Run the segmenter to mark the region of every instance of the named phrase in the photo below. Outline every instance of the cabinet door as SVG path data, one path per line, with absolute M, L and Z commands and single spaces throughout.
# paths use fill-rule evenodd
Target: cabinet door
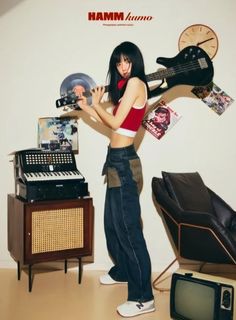
M 92 198 L 85 199 L 60 201 L 39 202 L 26 204 L 25 209 L 25 264 L 32 264 L 38 262 L 77 257 L 92 255 L 93 233 L 93 211 Z

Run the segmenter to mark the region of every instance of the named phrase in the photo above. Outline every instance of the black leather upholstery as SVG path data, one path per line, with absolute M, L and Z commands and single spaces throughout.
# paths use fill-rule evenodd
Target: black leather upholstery
M 236 212 L 222 199 L 205 185 L 201 177 L 198 172 L 188 173 L 178 173 L 162 172 L 162 178 L 153 177 L 152 182 L 152 187 L 154 198 L 160 208 L 163 218 L 171 236 L 177 251 L 180 257 L 194 260 L 198 260 L 206 262 L 236 264 Z
M 163 179 L 168 192 L 172 199 L 174 199 L 179 206 L 184 210 L 199 211 L 204 211 L 210 213 L 214 212 L 209 194 L 206 187 L 203 182 L 201 177 L 197 172 L 191 173 L 174 173 L 162 172 Z

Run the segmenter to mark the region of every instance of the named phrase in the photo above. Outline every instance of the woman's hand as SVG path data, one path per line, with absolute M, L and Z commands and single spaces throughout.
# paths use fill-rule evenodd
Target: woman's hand
M 102 119 L 100 117 L 97 113 L 96 110 L 89 105 L 87 99 L 84 95 L 85 90 L 82 86 L 78 85 L 73 88 L 73 91 L 78 98 L 78 99 L 77 103 L 81 110 L 82 110 L 92 117 L 94 119 L 98 121 L 99 122 L 103 123 Z M 97 88 L 91 90 L 92 97 L 92 101 L 95 106 L 95 104 L 99 105 L 99 101 L 100 102 L 105 91 L 105 88 L 101 87 L 97 87 Z
M 90 91 L 92 95 L 92 105 L 94 105 L 94 106 L 99 104 L 100 103 L 105 92 L 105 87 L 103 86 L 99 86 L 97 87 L 96 87 L 91 90 Z
M 83 94 L 85 91 L 84 87 L 83 87 L 80 85 L 76 85 L 73 89 L 73 91 L 78 98 L 78 99 L 77 103 L 82 110 L 83 110 L 88 107 L 89 107 L 88 102 L 87 104 L 87 99 Z
M 77 103 L 80 108 L 81 109 L 85 111 L 88 109 L 86 108 L 90 108 L 90 107 L 87 102 L 87 98 L 85 96 L 81 95 L 80 95 L 78 100 Z

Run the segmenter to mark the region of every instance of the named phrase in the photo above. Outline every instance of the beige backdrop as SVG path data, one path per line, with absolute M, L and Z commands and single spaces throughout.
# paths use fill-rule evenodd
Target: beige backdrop
M 156 64 L 156 57 L 174 57 L 178 52 L 178 37 L 188 25 L 199 23 L 207 24 L 216 31 L 219 39 L 219 50 L 214 60 L 215 73 L 214 82 L 231 96 L 236 99 L 236 75 L 235 58 L 236 44 L 233 40 L 236 24 L 235 20 L 236 4 L 235 0 L 222 1 L 218 0 L 200 0 L 196 2 L 184 0 L 115 1 L 79 0 L 25 0 L 23 1 L 1 1 L 0 8 L 0 38 L 1 124 L 0 128 L 1 132 L 0 227 L 0 267 L 14 267 L 15 265 L 7 250 L 7 194 L 14 192 L 13 166 L 8 155 L 12 151 L 37 146 L 37 122 L 40 117 L 61 116 L 62 110 L 55 109 L 55 101 L 59 96 L 59 88 L 64 78 L 70 74 L 80 72 L 88 74 L 98 84 L 104 84 L 111 52 L 116 45 L 125 40 L 133 41 L 142 49 L 147 73 L 154 72 L 160 65 Z M 235 103 L 220 117 L 202 102 L 191 95 L 189 87 L 179 85 L 165 95 L 171 107 L 183 117 L 160 142 L 149 133 L 142 130 L 137 146 L 143 140 L 138 150 L 143 163 L 144 185 L 141 200 L 144 231 L 150 253 L 154 272 L 162 269 L 173 259 L 173 253 L 160 219 L 152 202 L 151 183 L 152 176 L 159 176 L 161 171 L 199 171 L 207 185 L 222 196 L 230 205 L 236 208 L 235 187 L 236 140 L 235 124 L 236 114 Z M 88 126 L 85 118 L 79 120 L 79 145 L 80 153 L 76 158 L 78 167 L 88 181 L 95 208 L 95 262 L 86 268 L 105 269 L 110 268 L 111 262 L 107 254 L 103 229 L 103 204 L 105 188 L 101 172 L 108 141 L 105 130 L 97 133 Z M 133 25 L 113 26 L 104 25 L 104 21 L 88 21 L 88 12 L 122 12 L 136 16 L 152 16 L 153 20 L 143 21 L 135 21 Z

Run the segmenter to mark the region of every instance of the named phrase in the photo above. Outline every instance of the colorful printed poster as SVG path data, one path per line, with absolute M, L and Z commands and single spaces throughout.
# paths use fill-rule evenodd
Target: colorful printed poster
M 235 101 L 213 82 L 207 86 L 201 87 L 196 87 L 192 89 L 192 92 L 200 99 L 211 109 L 217 113 L 219 115 L 223 114 L 226 109 Z
M 163 101 L 158 102 L 158 103 L 155 108 L 149 113 L 145 117 L 142 123 L 143 127 L 155 137 L 159 140 L 174 126 L 181 117 L 181 116 L 171 108 L 162 100 Z
M 78 127 L 77 118 L 67 117 L 63 118 L 57 117 L 50 117 L 48 118 L 39 118 L 38 123 L 38 147 L 39 147 L 45 150 L 58 151 L 64 151 L 69 150 L 75 152 L 73 153 L 78 153 Z

